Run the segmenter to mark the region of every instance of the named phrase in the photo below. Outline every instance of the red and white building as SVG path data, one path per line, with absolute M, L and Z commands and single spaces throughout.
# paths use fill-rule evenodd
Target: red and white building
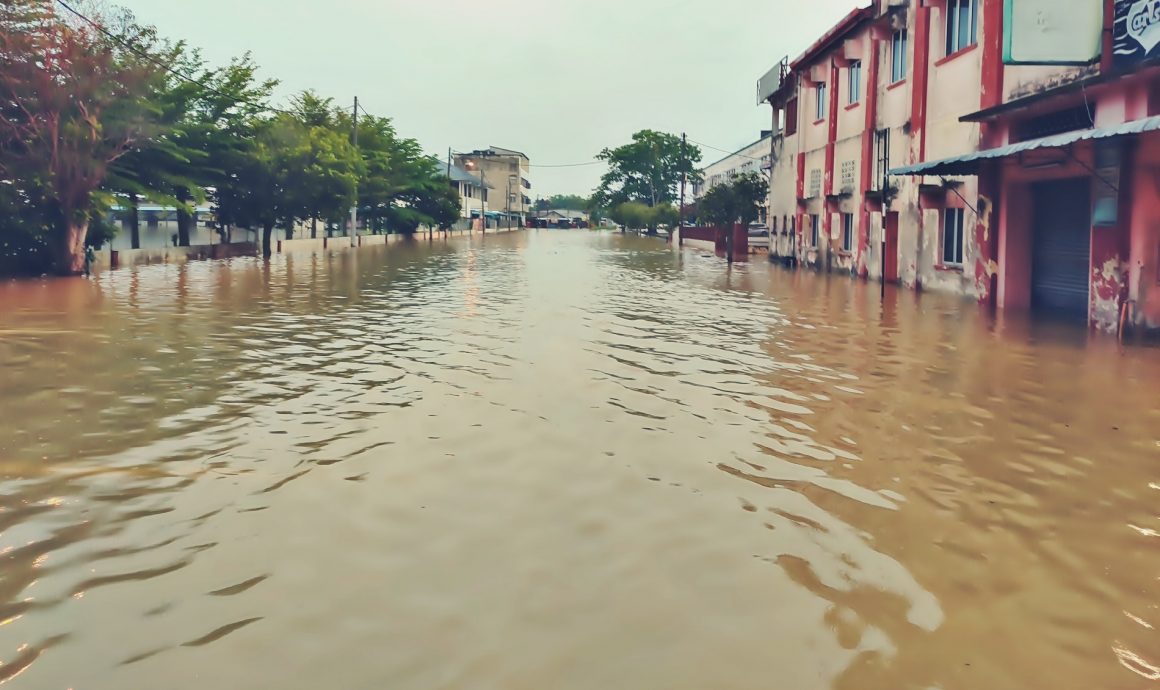
M 1160 11 L 1148 0 L 875 0 L 853 11 L 794 60 L 778 63 L 758 84 L 758 101 L 773 106 L 772 172 L 769 211 L 774 243 L 771 253 L 810 266 L 913 287 L 957 292 L 1003 309 L 1051 313 L 1113 331 L 1122 323 L 1160 329 L 1160 59 Z

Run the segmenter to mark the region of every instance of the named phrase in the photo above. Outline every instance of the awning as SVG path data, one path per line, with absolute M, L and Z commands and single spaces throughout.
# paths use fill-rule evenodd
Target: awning
M 1029 151 L 1041 149 L 1062 148 L 1084 141 L 1133 135 L 1160 130 L 1160 115 L 1126 123 L 1112 127 L 1080 130 L 971 153 L 960 156 L 891 169 L 889 174 L 893 176 L 920 175 L 977 175 L 981 161 L 1001 159 Z

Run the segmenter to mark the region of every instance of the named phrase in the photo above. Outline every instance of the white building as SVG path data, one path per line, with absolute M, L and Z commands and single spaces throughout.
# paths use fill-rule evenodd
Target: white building
M 763 132 L 760 139 L 703 168 L 702 173 L 703 181 L 693 185 L 693 201 L 698 201 L 712 188 L 737 176 L 753 172 L 767 175 L 771 167 L 772 155 L 772 132 Z M 759 217 L 759 222 L 765 224 L 768 217 L 768 200 Z

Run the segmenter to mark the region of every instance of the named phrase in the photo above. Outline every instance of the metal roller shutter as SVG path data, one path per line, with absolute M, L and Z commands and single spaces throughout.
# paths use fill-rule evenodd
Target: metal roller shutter
M 1089 291 L 1091 225 L 1091 181 L 1087 178 L 1038 184 L 1034 188 L 1035 213 L 1032 276 L 1032 305 L 1036 311 L 1056 314 L 1071 319 L 1086 321 L 1090 302 Z

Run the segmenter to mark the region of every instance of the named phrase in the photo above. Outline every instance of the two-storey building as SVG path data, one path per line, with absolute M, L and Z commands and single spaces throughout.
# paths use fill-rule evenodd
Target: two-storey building
M 878 0 L 849 14 L 794 61 L 782 61 L 759 82 L 759 100 L 773 105 L 774 139 L 770 207 L 775 233 L 775 254 L 792 257 L 802 264 L 915 287 L 959 292 L 1002 308 L 1048 312 L 1113 331 L 1122 319 L 1152 328 L 1160 326 L 1160 246 L 1155 218 L 1160 201 L 1160 98 L 1160 66 L 1153 59 L 1160 36 L 1160 22 L 1145 0 Z

